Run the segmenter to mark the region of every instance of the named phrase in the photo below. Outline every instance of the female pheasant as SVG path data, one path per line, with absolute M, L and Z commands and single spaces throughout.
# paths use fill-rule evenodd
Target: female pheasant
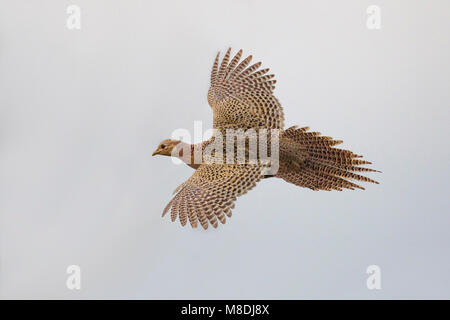
M 370 163 L 351 151 L 334 148 L 343 141 L 324 136 L 317 132 L 310 132 L 308 127 L 299 128 L 295 126 L 284 130 L 284 117 L 282 107 L 273 94 L 275 82 L 273 74 L 267 74 L 270 69 L 260 69 L 261 62 L 250 65 L 252 55 L 241 61 L 242 49 L 230 60 L 231 49 L 229 47 L 219 66 L 219 51 L 214 62 L 211 75 L 211 84 L 208 94 L 208 102 L 213 111 L 213 127 L 216 133 L 226 134 L 227 130 L 279 130 L 277 172 L 267 175 L 267 166 L 260 162 L 231 163 L 220 161 L 207 161 L 205 157 L 196 158 L 195 152 L 199 150 L 201 155 L 217 140 L 215 135 L 211 139 L 198 144 L 189 144 L 176 140 L 167 139 L 161 142 L 153 155 L 161 155 L 178 157 L 195 169 L 194 174 L 174 191 L 175 195 L 163 211 L 163 217 L 170 209 L 172 222 L 178 217 L 182 225 L 186 225 L 188 218 L 192 227 L 197 227 L 199 221 L 205 230 L 209 224 L 216 228 L 219 220 L 223 225 L 231 214 L 236 198 L 244 194 L 254 187 L 258 181 L 269 176 L 280 178 L 295 185 L 317 190 L 365 189 L 350 180 L 375 183 L 379 182 L 354 172 L 379 172 L 362 166 Z M 248 156 L 248 145 L 245 152 Z

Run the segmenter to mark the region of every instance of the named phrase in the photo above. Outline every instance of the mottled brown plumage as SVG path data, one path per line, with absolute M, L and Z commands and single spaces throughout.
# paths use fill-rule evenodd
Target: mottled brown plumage
M 211 74 L 211 86 L 208 92 L 208 101 L 213 111 L 213 127 L 217 132 L 225 134 L 227 129 L 254 129 L 258 132 L 262 129 L 281 129 L 279 144 L 279 169 L 274 176 L 296 185 L 316 190 L 365 189 L 350 180 L 375 183 L 379 183 L 358 173 L 377 171 L 360 165 L 371 164 L 350 151 L 334 147 L 343 142 L 324 136 L 317 132 L 310 132 L 307 127 L 301 128 L 291 127 L 283 131 L 284 117 L 282 107 L 273 94 L 275 82 L 274 75 L 268 73 L 269 69 L 260 69 L 261 62 L 251 64 L 252 55 L 241 61 L 242 49 L 230 60 L 231 49 L 228 50 L 220 63 L 218 54 L 214 62 Z M 257 182 L 266 177 L 266 165 L 249 163 L 240 164 L 212 163 L 205 157 L 200 159 L 200 163 L 193 163 L 195 150 L 202 152 L 215 141 L 216 135 L 209 140 L 192 146 L 177 140 L 165 140 L 158 147 L 154 154 L 178 157 L 196 170 L 192 176 L 175 190 L 175 195 L 163 211 L 163 216 L 170 211 L 173 222 L 178 216 L 183 227 L 189 221 L 192 227 L 197 227 L 199 222 L 206 230 L 210 224 L 214 227 L 218 227 L 218 222 L 225 223 L 227 217 L 231 217 L 231 211 L 237 198 L 253 188 Z

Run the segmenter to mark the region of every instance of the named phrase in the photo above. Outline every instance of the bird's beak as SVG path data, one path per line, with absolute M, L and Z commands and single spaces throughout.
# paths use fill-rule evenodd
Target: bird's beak
M 159 154 L 159 150 L 157 148 L 157 150 L 153 152 L 152 156 L 158 155 Z

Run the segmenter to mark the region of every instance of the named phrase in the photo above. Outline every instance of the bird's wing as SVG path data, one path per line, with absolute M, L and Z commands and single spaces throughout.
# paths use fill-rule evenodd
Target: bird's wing
M 199 221 L 204 229 L 208 229 L 208 221 L 214 227 L 218 227 L 218 219 L 221 223 L 225 223 L 226 219 L 225 215 L 231 218 L 231 210 L 237 197 L 246 193 L 255 186 L 262 176 L 262 167 L 257 165 L 241 164 L 202 164 L 189 179 L 179 186 L 175 191 L 176 194 L 163 211 L 163 217 L 171 208 L 171 218 L 174 222 L 178 215 L 182 225 L 186 225 L 188 217 L 192 227 L 196 228 Z
M 213 127 L 216 129 L 233 129 L 264 128 L 283 129 L 284 117 L 282 107 L 273 94 L 274 85 L 276 81 L 273 74 L 266 74 L 270 69 L 259 69 L 261 65 L 260 61 L 251 65 L 249 64 L 253 56 L 249 56 L 240 62 L 242 54 L 242 49 L 230 60 L 230 55 L 231 49 L 228 49 L 219 67 L 219 59 L 220 51 L 217 55 L 213 65 L 211 76 L 211 86 L 208 92 L 208 101 L 213 111 Z

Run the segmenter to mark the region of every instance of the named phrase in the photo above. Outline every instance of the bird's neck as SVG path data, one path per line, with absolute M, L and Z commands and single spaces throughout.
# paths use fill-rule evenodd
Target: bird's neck
M 175 156 L 181 160 L 189 166 L 195 169 L 196 169 L 200 166 L 202 162 L 203 144 L 204 143 L 193 144 L 189 144 L 184 142 L 180 142 L 176 147 L 178 152 L 175 152 Z

